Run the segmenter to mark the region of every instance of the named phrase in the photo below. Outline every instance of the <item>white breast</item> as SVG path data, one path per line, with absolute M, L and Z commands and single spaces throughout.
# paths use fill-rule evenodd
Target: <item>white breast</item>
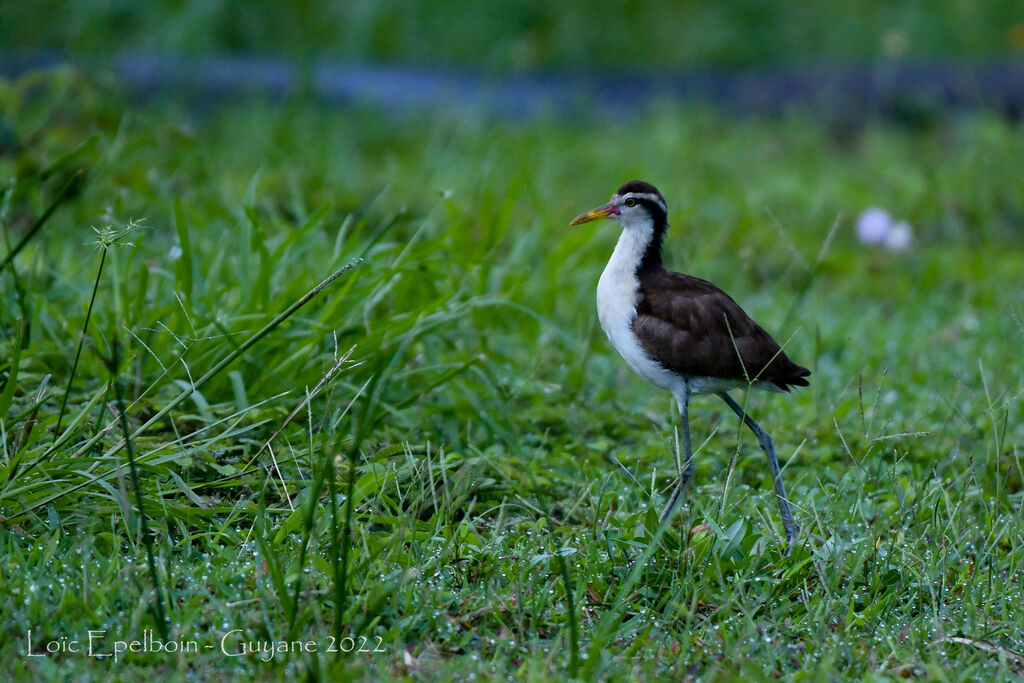
M 713 393 L 747 387 L 746 382 L 705 376 L 684 377 L 663 367 L 659 362 L 652 360 L 634 335 L 632 328 L 640 295 L 636 271 L 650 237 L 648 227 L 634 224 L 624 228 L 613 253 L 600 278 L 597 289 L 597 309 L 601 326 L 609 340 L 633 371 L 642 378 L 661 388 L 671 391 L 678 401 L 683 389 L 687 387 L 690 395 Z M 771 383 L 755 382 L 754 387 L 778 391 Z
M 601 326 L 610 341 L 632 370 L 644 379 L 664 389 L 677 393 L 682 377 L 667 370 L 659 363 L 650 358 L 633 333 L 632 327 L 640 294 L 636 270 L 650 237 L 642 227 L 632 226 L 624 228 L 614 251 L 600 278 L 597 289 L 597 309 Z

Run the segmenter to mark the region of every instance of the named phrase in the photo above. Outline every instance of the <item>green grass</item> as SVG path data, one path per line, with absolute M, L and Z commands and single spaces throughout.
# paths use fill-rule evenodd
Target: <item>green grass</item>
M 457 65 L 499 71 L 560 68 L 679 68 L 710 65 L 727 68 L 744 65 L 949 58 L 986 59 L 1020 54 L 1024 47 L 1024 15 L 1018 0 L 990 0 L 981 4 L 956 0 L 916 0 L 856 2 L 768 3 L 750 0 L 710 3 L 658 1 L 623 3 L 610 0 L 568 0 L 558 3 L 535 0 L 477 3 L 454 0 L 370 0 L 275 2 L 271 0 L 211 0 L 187 3 L 165 0 L 136 3 L 101 0 L 40 0 L 32 3 L 12 2 L 0 4 L 0 44 L 9 47 L 60 48 L 82 56 L 109 57 L 113 51 L 180 54 L 232 53 L 285 54 L 297 59 L 334 58 Z
M 922 131 L 876 123 L 841 135 L 803 114 L 763 121 L 665 105 L 632 119 L 499 123 L 465 112 L 402 115 L 321 108 L 300 100 L 275 106 L 246 102 L 195 115 L 164 102 L 133 106 L 67 72 L 1 85 L 4 137 L 0 178 L 13 178 L 3 215 L 3 256 L 37 227 L 0 275 L 0 598 L 3 668 L 18 678 L 282 678 L 296 675 L 400 678 L 729 677 L 1008 679 L 1024 674 L 1022 490 L 1024 199 L 1019 187 L 1024 129 L 981 113 L 937 121 Z M 631 375 L 595 325 L 594 286 L 616 236 L 612 224 L 569 230 L 567 222 L 635 175 L 656 182 L 670 202 L 669 264 L 720 283 L 814 372 L 811 387 L 788 396 L 752 395 L 750 410 L 773 434 L 799 521 L 830 542 L 783 553 L 780 521 L 758 445 L 714 399 L 695 399 L 691 413 L 698 454 L 696 477 L 673 524 L 659 529 L 655 518 L 672 479 L 675 420 L 669 398 Z M 123 653 L 116 663 L 73 653 L 27 658 L 29 628 L 38 654 L 48 642 L 105 630 L 101 646 L 142 638 L 198 642 L 197 654 Z M 858 211 L 879 204 L 915 225 L 916 243 L 902 255 L 864 248 L 851 234 Z M 243 641 L 317 641 L 316 654 L 224 656 L 223 639 L 233 654 Z M 347 635 L 383 653 L 325 653 Z M 349 263 L 353 267 L 293 311 L 318 282 Z

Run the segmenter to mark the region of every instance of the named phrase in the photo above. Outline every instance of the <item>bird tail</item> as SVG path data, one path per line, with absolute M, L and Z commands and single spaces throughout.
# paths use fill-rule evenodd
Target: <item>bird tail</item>
M 792 387 L 800 387 L 809 386 L 809 381 L 806 379 L 811 373 L 810 369 L 794 364 L 794 369 L 793 373 L 783 377 L 774 377 L 769 381 L 783 391 L 789 392 Z

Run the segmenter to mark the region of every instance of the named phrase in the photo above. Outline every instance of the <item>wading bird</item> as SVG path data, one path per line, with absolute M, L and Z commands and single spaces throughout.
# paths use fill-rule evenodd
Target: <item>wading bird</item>
M 694 469 L 688 412 L 692 395 L 716 393 L 756 436 L 769 461 L 774 487 L 788 543 L 793 544 L 799 529 L 792 515 L 770 435 L 728 394 L 728 390 L 753 388 L 786 393 L 792 386 L 807 386 L 810 370 L 791 361 L 778 343 L 720 288 L 703 279 L 666 270 L 662 263 L 662 243 L 668 223 L 665 199 L 652 184 L 633 179 L 622 186 L 609 202 L 574 218 L 572 226 L 607 217 L 622 226 L 622 232 L 597 285 L 597 308 L 601 327 L 631 369 L 642 378 L 672 393 L 680 413 L 682 426 L 683 466 L 677 461 L 677 481 L 659 520 L 663 521 L 670 515 Z

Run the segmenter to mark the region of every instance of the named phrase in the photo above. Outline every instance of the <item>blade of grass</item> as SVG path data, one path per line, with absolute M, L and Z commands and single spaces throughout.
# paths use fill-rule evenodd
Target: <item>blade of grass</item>
M 554 559 L 559 571 L 566 593 L 569 624 L 569 634 L 570 654 L 569 673 L 574 679 L 578 674 L 580 664 L 579 653 L 579 637 L 577 617 L 575 608 L 573 588 L 571 584 L 566 561 L 563 554 L 556 552 Z
M 122 392 L 118 376 L 120 361 L 120 348 L 115 340 L 112 344 L 110 359 L 106 359 L 111 383 L 114 389 L 116 410 L 124 437 L 129 468 L 139 514 L 140 532 L 147 555 L 147 562 L 155 593 L 155 601 L 153 605 L 153 615 L 160 635 L 165 641 L 168 634 L 163 602 L 164 598 L 159 575 L 156 567 L 153 537 L 149 529 L 135 458 L 132 437 L 125 412 Z
M 151 426 L 161 420 L 176 407 L 191 396 L 196 390 L 218 374 L 235 359 L 263 338 L 342 275 L 350 270 L 362 261 L 358 260 L 341 267 L 291 305 L 219 362 L 205 374 L 185 389 L 131 434 L 131 438 L 137 438 Z M 15 519 L 88 485 L 91 481 L 87 480 L 35 503 L 11 515 L 7 519 Z M 95 460 L 85 472 L 88 473 L 95 469 L 102 459 L 109 458 L 125 447 L 126 440 L 122 439 L 107 450 L 100 459 Z M 91 449 L 105 434 L 107 430 L 102 430 L 77 449 L 71 457 L 80 457 Z M 53 445 L 24 470 L 26 471 L 51 455 L 55 449 Z
M 108 249 L 104 248 L 101 251 L 101 256 L 96 275 L 86 314 L 80 334 L 75 354 L 62 400 L 54 430 L 54 439 L 58 438 L 69 395 L 74 382 L 81 354 L 95 302 L 107 255 Z
M 339 538 L 335 464 L 333 454 L 328 453 L 326 458 L 328 489 L 330 509 L 330 536 L 331 568 L 333 576 L 334 612 L 334 620 L 332 632 L 336 642 L 340 642 L 342 637 L 344 596 L 341 557 L 339 542 L 347 544 L 349 540 L 347 534 L 345 538 Z M 346 509 L 350 508 L 352 477 L 350 468 L 349 487 L 346 503 Z M 335 657 L 340 659 L 340 648 Z
M 44 211 L 33 223 L 14 247 L 8 253 L 0 263 L 0 272 L 2 272 L 15 257 L 45 224 L 55 211 L 79 184 L 85 178 L 85 171 L 81 169 L 73 174 L 71 178 L 67 181 Z
M 24 334 L 24 327 L 21 323 L 21 319 L 19 318 L 16 326 L 18 330 L 18 340 L 14 347 L 13 356 L 10 362 L 10 368 L 7 379 L 0 397 L 0 419 L 5 419 L 8 413 L 13 400 L 13 395 L 16 387 L 20 363 L 21 351 Z

